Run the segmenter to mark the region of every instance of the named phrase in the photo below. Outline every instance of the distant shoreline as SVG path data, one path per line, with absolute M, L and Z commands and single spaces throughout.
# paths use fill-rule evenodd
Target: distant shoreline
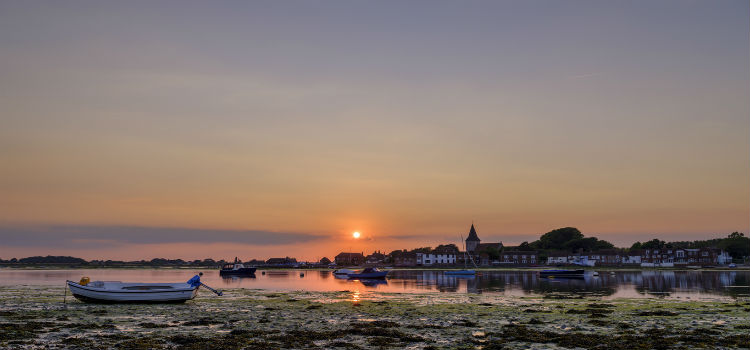
M 570 266 L 540 266 L 518 267 L 482 267 L 472 269 L 479 272 L 486 271 L 539 271 L 539 270 L 560 268 L 567 269 L 581 269 L 589 271 L 745 271 L 750 270 L 750 266 L 745 266 L 739 265 L 735 268 L 723 267 L 704 267 L 700 268 L 670 267 L 603 266 L 585 267 L 572 265 Z M 5 270 L 55 270 L 112 269 L 135 270 L 143 269 L 176 270 L 214 270 L 219 271 L 219 267 L 193 266 L 149 266 L 145 265 L 139 266 L 87 266 L 58 264 L 41 264 L 37 265 L 0 265 L 0 269 Z M 462 267 L 448 267 L 394 267 L 390 270 L 431 271 L 436 271 L 457 270 Z M 257 270 L 284 270 L 333 271 L 333 269 L 316 267 L 311 268 L 297 267 L 282 267 L 258 266 Z M 365 267 L 359 266 L 342 266 L 336 268 L 341 268 L 360 269 Z

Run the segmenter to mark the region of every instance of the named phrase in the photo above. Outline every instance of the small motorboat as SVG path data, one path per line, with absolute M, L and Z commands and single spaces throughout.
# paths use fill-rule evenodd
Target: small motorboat
M 376 268 L 366 268 L 359 272 L 351 273 L 347 275 L 349 279 L 384 279 L 389 272 L 390 271 L 380 271 Z
M 353 270 L 347 269 L 338 269 L 333 272 L 334 275 L 348 276 L 350 274 L 357 273 Z
M 256 271 L 256 267 L 248 267 L 241 263 L 236 257 L 234 263 L 228 263 L 223 265 L 220 271 L 220 276 L 245 276 L 254 275 Z
M 546 277 L 567 278 L 583 278 L 584 276 L 585 270 L 579 269 L 581 270 L 543 270 L 539 272 L 539 277 Z
M 469 270 L 463 269 L 465 270 L 454 270 L 444 271 L 444 275 L 463 276 L 471 275 L 472 276 L 476 274 L 476 270 Z
M 197 294 L 201 283 L 131 283 L 116 281 L 95 281 L 89 282 L 88 277 L 83 277 L 80 282 L 66 281 L 68 287 L 75 298 L 85 302 L 98 302 L 107 303 L 126 302 L 147 303 L 151 302 L 166 303 L 170 302 L 177 303 L 193 299 Z

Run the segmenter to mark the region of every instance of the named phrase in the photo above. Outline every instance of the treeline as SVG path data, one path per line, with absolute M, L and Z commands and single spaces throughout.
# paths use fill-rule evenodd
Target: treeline
M 216 261 L 212 259 L 208 259 L 187 261 L 182 259 L 174 259 L 156 258 L 149 260 L 130 261 L 110 260 L 94 260 L 88 261 L 84 259 L 68 256 L 34 256 L 20 259 L 13 258 L 8 260 L 0 259 L 0 264 L 7 265 L 52 265 L 83 266 L 96 267 L 103 266 L 112 267 L 117 266 L 121 267 L 136 266 L 171 266 L 175 267 L 180 266 L 211 267 L 219 266 L 227 262 L 223 260 Z

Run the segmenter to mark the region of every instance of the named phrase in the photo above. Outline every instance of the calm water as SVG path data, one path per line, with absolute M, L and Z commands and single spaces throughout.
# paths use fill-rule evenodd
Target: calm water
M 361 281 L 336 278 L 331 271 L 287 270 L 274 270 L 258 271 L 254 277 L 221 278 L 217 271 L 203 270 L 204 274 L 202 280 L 210 286 L 223 289 L 236 288 L 261 289 L 275 291 L 305 290 L 310 291 L 368 291 L 410 293 L 494 293 L 517 296 L 534 295 L 553 295 L 561 293 L 592 294 L 612 298 L 626 297 L 631 298 L 721 298 L 750 296 L 750 271 L 615 271 L 613 275 L 600 269 L 598 277 L 588 272 L 584 279 L 555 279 L 539 278 L 535 271 L 482 271 L 480 275 L 473 277 L 446 276 L 440 271 L 392 270 L 385 281 Z M 64 285 L 65 279 L 76 280 L 85 275 L 94 280 L 109 280 L 151 282 L 184 282 L 198 272 L 193 270 L 149 269 L 29 270 L 0 269 L 0 285 L 10 286 L 29 285 Z

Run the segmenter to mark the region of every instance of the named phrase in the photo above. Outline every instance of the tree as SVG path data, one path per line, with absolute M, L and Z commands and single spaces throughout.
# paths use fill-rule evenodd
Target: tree
M 717 247 L 728 252 L 734 259 L 740 259 L 744 257 L 750 256 L 750 238 L 744 236 L 744 234 L 738 232 L 734 232 L 728 236 L 728 238 L 721 240 Z
M 320 259 L 319 263 L 323 265 L 327 265 L 331 264 L 331 260 L 326 257 L 324 257 Z
M 577 239 L 581 239 L 585 236 L 576 228 L 570 227 L 566 227 L 553 230 L 541 236 L 538 242 L 537 246 L 542 249 L 559 249 L 563 247 L 566 242 Z
M 535 249 L 526 241 L 525 241 L 521 243 L 518 248 L 519 251 L 532 251 Z
M 665 242 L 658 239 L 653 239 L 649 241 L 642 244 L 642 249 L 658 249 L 662 248 L 665 244 Z
M 728 236 L 728 238 L 733 239 L 744 237 L 744 233 L 736 232 L 736 231 L 732 233 Z
M 642 249 L 642 243 L 638 241 L 637 241 L 629 248 L 632 250 L 637 250 Z
M 417 248 L 412 250 L 411 252 L 417 253 L 421 253 L 428 254 L 432 251 L 431 247 L 420 247 L 422 248 Z

